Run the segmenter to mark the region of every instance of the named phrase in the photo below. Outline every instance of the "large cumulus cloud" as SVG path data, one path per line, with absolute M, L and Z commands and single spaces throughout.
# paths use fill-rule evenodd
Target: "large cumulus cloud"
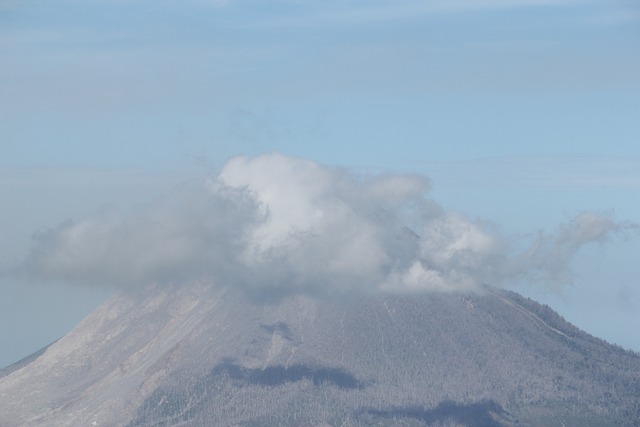
M 470 290 L 483 283 L 500 284 L 527 279 L 555 283 L 570 282 L 568 263 L 580 247 L 629 227 L 614 222 L 610 217 L 586 213 L 561 226 L 555 234 L 541 234 L 526 248 L 517 253 L 492 225 L 444 209 L 426 196 L 430 185 L 427 179 L 417 175 L 389 175 L 361 176 L 344 169 L 325 167 L 311 161 L 271 154 L 253 158 L 235 157 L 201 187 L 184 189 L 133 215 L 115 215 L 66 223 L 37 235 L 32 249 L 21 267 L 23 275 L 37 281 L 65 281 L 87 286 L 108 286 L 136 290 L 151 284 L 182 283 L 205 281 L 221 286 L 239 287 L 255 295 L 279 296 L 292 293 L 337 294 L 352 292 L 397 292 Z

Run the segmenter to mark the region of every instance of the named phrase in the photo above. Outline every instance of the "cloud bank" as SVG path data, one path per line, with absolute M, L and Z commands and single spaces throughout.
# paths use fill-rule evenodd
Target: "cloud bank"
M 614 222 L 609 216 L 584 213 L 560 227 L 554 234 L 540 233 L 527 248 L 515 254 L 512 244 L 498 233 L 493 225 L 446 210 L 428 197 L 429 183 L 425 177 L 411 174 L 366 176 L 275 153 L 254 158 L 236 157 L 227 162 L 218 175 L 211 178 L 200 188 L 187 188 L 133 215 L 114 215 L 66 223 L 36 235 L 32 249 L 20 267 L 24 277 L 37 281 L 63 281 L 85 286 L 106 286 L 132 290 L 141 289 L 151 284 L 175 284 L 206 281 L 218 286 L 238 287 L 253 295 L 277 297 L 297 293 L 330 295 L 359 292 L 467 291 L 485 283 L 500 285 L 528 279 L 556 285 L 570 282 L 569 262 L 582 245 L 605 240 L 608 236 L 635 227 Z

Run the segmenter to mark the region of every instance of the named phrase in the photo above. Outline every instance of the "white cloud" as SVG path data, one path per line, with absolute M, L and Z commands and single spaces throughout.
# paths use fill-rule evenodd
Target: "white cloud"
M 238 157 L 231 159 L 216 177 L 211 178 L 202 188 L 183 191 L 133 216 L 111 216 L 64 224 L 38 235 L 22 269 L 24 276 L 39 281 L 60 280 L 77 284 L 137 289 L 153 283 L 185 283 L 204 280 L 223 286 L 238 286 L 255 296 L 277 297 L 288 293 L 337 294 L 355 292 L 397 292 L 470 290 L 483 283 L 499 285 L 525 279 L 558 283 L 570 281 L 568 266 L 573 255 L 585 244 L 606 239 L 610 234 L 632 228 L 630 224 L 618 224 L 607 216 L 585 213 L 560 228 L 554 235 L 540 234 L 530 247 L 516 256 L 510 253 L 510 245 L 490 224 L 447 211 L 425 196 L 429 183 L 424 177 L 413 175 L 360 176 L 343 169 L 325 167 L 310 161 L 270 154 L 254 158 Z

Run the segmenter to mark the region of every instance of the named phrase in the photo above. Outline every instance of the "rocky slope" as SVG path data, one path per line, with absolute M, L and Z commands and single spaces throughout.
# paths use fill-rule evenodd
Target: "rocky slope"
M 420 425 L 489 427 L 500 426 L 640 426 L 640 356 L 598 340 L 570 325 L 553 311 L 515 293 L 487 287 L 473 294 L 371 295 L 332 299 L 297 296 L 265 304 L 249 301 L 238 293 L 202 286 L 153 289 L 143 295 L 119 294 L 104 304 L 68 334 L 40 353 L 0 372 L 0 426 L 215 426 L 351 426 Z

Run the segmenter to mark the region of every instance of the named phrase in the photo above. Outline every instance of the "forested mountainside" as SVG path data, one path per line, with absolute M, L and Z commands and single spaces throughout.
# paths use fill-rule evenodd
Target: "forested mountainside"
M 430 293 L 406 295 L 360 295 L 338 299 L 293 296 L 266 304 L 253 302 L 232 291 L 196 285 L 177 288 L 158 288 L 148 295 L 119 294 L 92 313 L 72 331 L 40 353 L 0 372 L 0 426 L 102 425 L 107 426 L 392 426 L 456 426 L 483 427 L 506 426 L 640 426 L 640 356 L 595 338 L 568 323 L 550 309 L 513 292 L 487 287 L 474 293 Z

